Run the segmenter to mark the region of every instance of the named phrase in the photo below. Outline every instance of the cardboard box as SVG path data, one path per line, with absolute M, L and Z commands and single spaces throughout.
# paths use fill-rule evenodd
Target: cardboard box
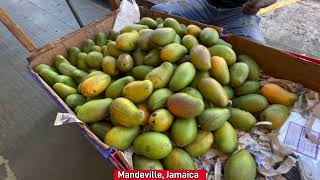
M 269 47 L 255 43 L 245 38 L 234 35 L 230 35 L 225 38 L 225 40 L 232 44 L 234 49 L 237 54 L 246 54 L 254 58 L 266 74 L 279 78 L 286 79 L 303 84 L 306 87 L 316 91 L 320 93 L 320 84 L 317 79 L 317 77 L 320 73 L 320 66 L 317 61 L 310 58 L 303 58 Z M 53 65 L 53 57 L 58 54 L 67 55 L 67 48 L 74 46 L 81 47 L 84 40 L 89 38 L 93 39 L 96 33 L 100 31 L 106 32 L 112 29 L 116 16 L 117 12 L 114 12 L 109 15 L 102 18 L 66 36 L 44 46 L 30 53 L 29 58 L 28 56 L 29 63 L 28 67 L 35 80 L 38 81 L 43 88 L 52 98 L 63 112 L 74 113 L 58 95 L 54 92 L 52 88 L 44 82 L 38 74 L 34 71 L 34 67 L 42 63 Z M 103 143 L 90 131 L 86 125 L 80 124 L 78 123 L 77 125 L 82 133 L 90 142 L 105 158 L 109 158 L 114 165 L 119 169 L 130 169 L 130 167 L 122 152 L 116 150 Z M 141 7 L 140 9 L 141 17 L 146 16 L 155 18 L 158 17 L 173 17 L 168 15 L 156 12 L 152 12 Z M 198 25 L 203 28 L 208 26 L 203 24 L 191 21 L 183 18 L 175 17 L 179 22 L 187 25 L 192 23 Z M 215 26 L 210 26 L 216 29 L 221 33 L 222 29 Z

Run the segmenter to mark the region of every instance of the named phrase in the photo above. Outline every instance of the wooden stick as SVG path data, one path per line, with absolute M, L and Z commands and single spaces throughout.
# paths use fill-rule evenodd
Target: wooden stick
M 33 50 L 37 49 L 37 48 L 24 32 L 23 32 L 13 20 L 7 12 L 0 6 L 0 20 L 8 29 L 22 44 L 29 52 L 35 51 Z

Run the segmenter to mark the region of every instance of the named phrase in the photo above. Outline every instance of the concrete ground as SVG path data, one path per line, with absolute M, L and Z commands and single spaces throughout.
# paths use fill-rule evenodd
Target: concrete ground
M 0 179 L 44 180 L 71 179 L 83 180 L 90 179 L 112 179 L 112 166 L 100 156 L 79 132 L 74 126 L 53 127 L 53 121 L 58 110 L 53 102 L 30 77 L 25 68 L 27 64 L 26 58 L 27 52 L 23 47 L 10 33 L 4 26 L 0 23 L 0 113 Z M 316 10 L 320 9 L 320 2 L 316 0 L 297 0 L 293 3 L 281 8 L 275 8 L 260 15 L 262 19 L 261 25 L 268 44 L 275 47 L 297 52 L 320 58 L 319 24 L 320 13 Z M 0 4 L 13 18 L 34 42 L 39 46 L 43 45 L 67 34 L 79 28 L 64 0 L 0 0 Z M 85 23 L 90 22 L 109 12 L 108 7 L 104 5 L 104 0 L 73 0 L 76 7 Z M 164 0 L 153 0 L 159 3 Z M 280 0 L 291 2 L 294 0 Z

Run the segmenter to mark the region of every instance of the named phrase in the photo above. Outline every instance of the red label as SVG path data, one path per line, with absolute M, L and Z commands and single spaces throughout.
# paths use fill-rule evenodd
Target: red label
M 114 170 L 114 180 L 139 180 L 137 179 L 153 180 L 157 179 L 162 180 L 206 180 L 206 171 L 204 170 Z

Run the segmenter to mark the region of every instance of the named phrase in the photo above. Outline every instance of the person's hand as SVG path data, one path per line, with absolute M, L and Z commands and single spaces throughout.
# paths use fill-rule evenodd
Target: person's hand
M 260 9 L 271 5 L 277 1 L 275 0 L 248 0 L 247 2 L 243 4 L 243 13 L 247 15 L 253 15 L 257 14 L 257 13 Z

